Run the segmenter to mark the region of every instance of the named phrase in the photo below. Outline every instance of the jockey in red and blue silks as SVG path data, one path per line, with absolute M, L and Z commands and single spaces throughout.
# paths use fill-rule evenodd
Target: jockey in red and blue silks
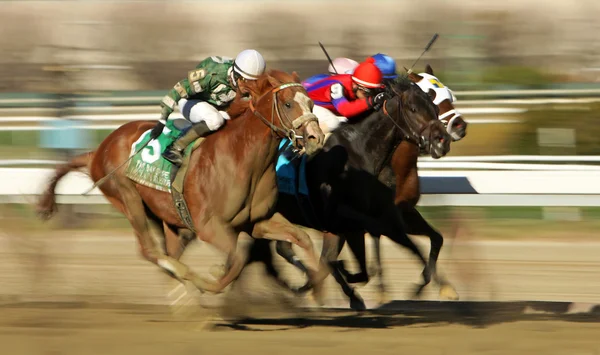
M 337 75 L 336 72 L 340 74 L 353 74 L 354 69 L 360 64 L 352 59 L 340 57 L 333 60 L 333 65 L 329 64 L 328 70 L 328 74 L 318 74 L 310 77 L 304 80 L 302 84 L 306 89 L 316 82 L 322 79 L 329 77 L 333 75 Z
M 382 90 L 384 86 L 382 85 L 383 75 L 375 64 L 373 58 L 368 58 L 364 62 L 357 66 L 353 74 L 343 74 L 330 76 L 317 81 L 307 88 L 307 92 L 315 105 L 313 111 L 318 118 L 322 129 L 325 133 L 330 132 L 339 126 L 340 122 L 344 122 L 371 109 L 379 110 L 382 104 L 388 97 Z

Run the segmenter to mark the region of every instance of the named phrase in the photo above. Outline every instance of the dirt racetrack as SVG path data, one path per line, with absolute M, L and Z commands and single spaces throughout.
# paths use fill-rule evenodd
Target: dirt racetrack
M 167 354 L 171 355 L 204 354 L 365 354 L 544 354 L 599 354 L 600 315 L 573 315 L 541 314 L 519 315 L 517 311 L 520 307 L 513 304 L 472 310 L 468 308 L 430 309 L 424 305 L 406 305 L 411 311 L 370 311 L 360 315 L 346 311 L 318 311 L 301 318 L 273 318 L 248 321 L 234 326 L 217 324 L 211 331 L 200 329 L 204 316 L 200 314 L 187 317 L 183 320 L 172 317 L 169 312 L 160 306 L 87 305 L 74 303 L 60 304 L 43 304 L 0 307 L 0 339 L 3 354 L 20 355 L 72 355 Z
M 407 301 L 413 284 L 419 280 L 420 268 L 404 250 L 384 242 L 385 276 L 393 301 L 379 308 L 359 313 L 347 310 L 347 303 L 332 281 L 328 279 L 326 308 L 318 309 L 310 297 L 298 299 L 277 289 L 261 276 L 262 266 L 252 264 L 231 291 L 218 296 L 187 294 L 165 275 L 139 257 L 133 235 L 105 236 L 96 230 L 69 235 L 52 233 L 41 235 L 0 234 L 0 354 L 80 355 L 129 354 L 308 354 L 393 354 L 600 354 L 600 302 L 599 263 L 600 244 L 587 242 L 495 241 L 476 241 L 447 242 L 439 264 L 465 302 L 436 302 L 438 287 L 429 286 L 423 301 Z M 182 259 L 202 273 L 222 260 L 205 245 L 195 244 Z M 372 282 L 358 290 L 372 309 L 377 306 Z M 284 276 L 300 282 L 295 271 L 286 266 Z M 218 313 L 222 318 L 209 318 Z M 197 302 L 209 308 L 199 308 Z

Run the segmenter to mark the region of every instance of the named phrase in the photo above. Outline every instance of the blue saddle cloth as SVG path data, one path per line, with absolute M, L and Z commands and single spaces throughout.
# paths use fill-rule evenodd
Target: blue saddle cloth
M 296 196 L 301 195 L 308 196 L 308 187 L 306 181 L 306 156 L 299 157 L 293 153 L 291 142 L 287 139 L 283 139 L 279 146 L 278 158 L 276 166 L 276 172 L 278 188 L 279 192 Z

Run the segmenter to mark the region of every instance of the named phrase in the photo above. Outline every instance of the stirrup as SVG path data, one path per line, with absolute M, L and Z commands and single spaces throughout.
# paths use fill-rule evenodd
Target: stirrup
M 163 152 L 162 157 L 172 163 L 178 166 L 182 164 L 183 158 L 183 152 L 180 152 L 173 147 L 169 147 Z

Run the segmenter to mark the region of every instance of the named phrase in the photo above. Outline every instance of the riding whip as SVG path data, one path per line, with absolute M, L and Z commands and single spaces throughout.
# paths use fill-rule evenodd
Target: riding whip
M 150 139 L 144 144 L 133 154 L 126 160 L 116 168 L 113 170 L 108 174 L 96 182 L 91 188 L 87 190 L 83 193 L 81 194 L 84 196 L 91 192 L 94 189 L 102 184 L 110 177 L 119 169 L 127 163 L 136 155 L 147 146 L 150 142 L 154 140 L 155 139 Z
M 413 68 L 420 59 L 431 47 L 437 39 L 439 37 L 438 33 L 435 33 L 427 45 L 424 50 L 421 54 L 415 61 L 411 67 L 407 71 L 408 74 L 412 73 L 412 70 Z
M 334 65 L 333 62 L 328 53 L 321 42 L 320 41 L 318 42 L 320 46 L 327 58 L 329 62 L 334 70 L 336 74 L 339 74 Z

